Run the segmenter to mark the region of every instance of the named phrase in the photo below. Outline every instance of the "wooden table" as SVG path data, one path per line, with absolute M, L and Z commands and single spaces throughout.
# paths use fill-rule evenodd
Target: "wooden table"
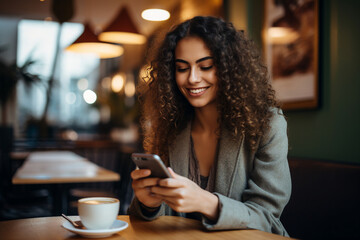
M 266 240 L 271 240 L 292 239 L 281 236 L 256 230 L 242 230 L 220 231 L 209 232 L 204 229 L 199 221 L 179 217 L 167 216 L 163 216 L 153 221 L 146 221 L 124 215 L 122 215 L 117 218 L 130 223 L 128 228 L 113 235 L 106 239 L 137 240 L 144 240 L 151 239 L 166 240 L 170 239 L 175 240 L 181 240 L 204 239 L 208 240 L 217 239 Z M 37 218 L 16 220 L 0 222 L 0 235 L 2 240 L 21 240 L 25 239 L 30 240 L 46 240 L 51 239 L 55 240 L 70 239 L 85 239 L 68 231 L 61 226 L 65 220 L 60 217 L 45 217 L 43 218 Z
M 120 181 L 120 176 L 118 173 L 105 169 L 70 151 L 39 151 L 30 153 L 21 167 L 17 170 L 12 179 L 12 184 L 52 184 L 54 188 L 54 214 L 58 215 L 63 212 L 67 213 L 67 208 L 66 204 L 67 200 L 66 187 L 64 184 L 91 182 L 103 182 Z
M 82 157 L 70 151 L 41 151 L 37 152 L 32 152 L 26 159 L 24 163 L 16 172 L 12 180 L 13 184 L 42 184 L 65 183 L 96 182 L 113 181 L 118 181 L 120 178 L 119 174 L 109 170 L 102 168 Z

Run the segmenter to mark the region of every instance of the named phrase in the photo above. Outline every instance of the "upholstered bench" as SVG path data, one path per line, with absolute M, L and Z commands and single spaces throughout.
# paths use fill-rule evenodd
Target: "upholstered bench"
M 288 231 L 291 237 L 303 239 L 360 239 L 360 164 L 342 163 L 309 159 L 289 158 L 289 162 L 292 179 L 292 195 L 289 203 L 284 210 L 281 220 Z

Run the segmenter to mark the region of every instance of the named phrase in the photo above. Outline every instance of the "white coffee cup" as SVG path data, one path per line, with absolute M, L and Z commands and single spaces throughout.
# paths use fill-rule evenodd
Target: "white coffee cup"
M 120 203 L 118 199 L 114 198 L 104 197 L 91 197 L 89 198 L 83 198 L 78 200 L 78 211 L 81 221 L 86 228 L 94 230 L 97 229 L 109 229 L 116 219 L 119 211 L 119 207 Z

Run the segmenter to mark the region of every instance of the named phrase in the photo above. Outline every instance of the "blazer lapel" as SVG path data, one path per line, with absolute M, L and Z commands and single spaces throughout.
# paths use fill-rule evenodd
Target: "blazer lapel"
M 178 174 L 185 177 L 188 177 L 189 165 L 189 160 L 190 142 L 191 126 L 191 122 L 190 120 L 187 126 L 176 138 L 173 145 L 169 148 L 169 154 L 170 160 L 169 164 L 172 169 Z
M 243 140 L 242 136 L 239 140 L 233 140 L 233 137 L 229 131 L 223 128 L 222 128 L 220 140 L 219 151 L 216 166 L 215 187 L 214 191 L 226 196 L 230 196 L 232 187 L 233 180 L 236 169 L 237 163 L 239 160 L 239 153 L 242 146 Z

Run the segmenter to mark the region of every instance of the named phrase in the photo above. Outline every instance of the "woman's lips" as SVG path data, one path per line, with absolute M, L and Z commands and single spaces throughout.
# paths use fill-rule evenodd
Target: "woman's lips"
M 201 88 L 189 88 L 187 89 L 190 96 L 200 96 L 205 93 L 205 91 L 210 87 L 205 87 Z

